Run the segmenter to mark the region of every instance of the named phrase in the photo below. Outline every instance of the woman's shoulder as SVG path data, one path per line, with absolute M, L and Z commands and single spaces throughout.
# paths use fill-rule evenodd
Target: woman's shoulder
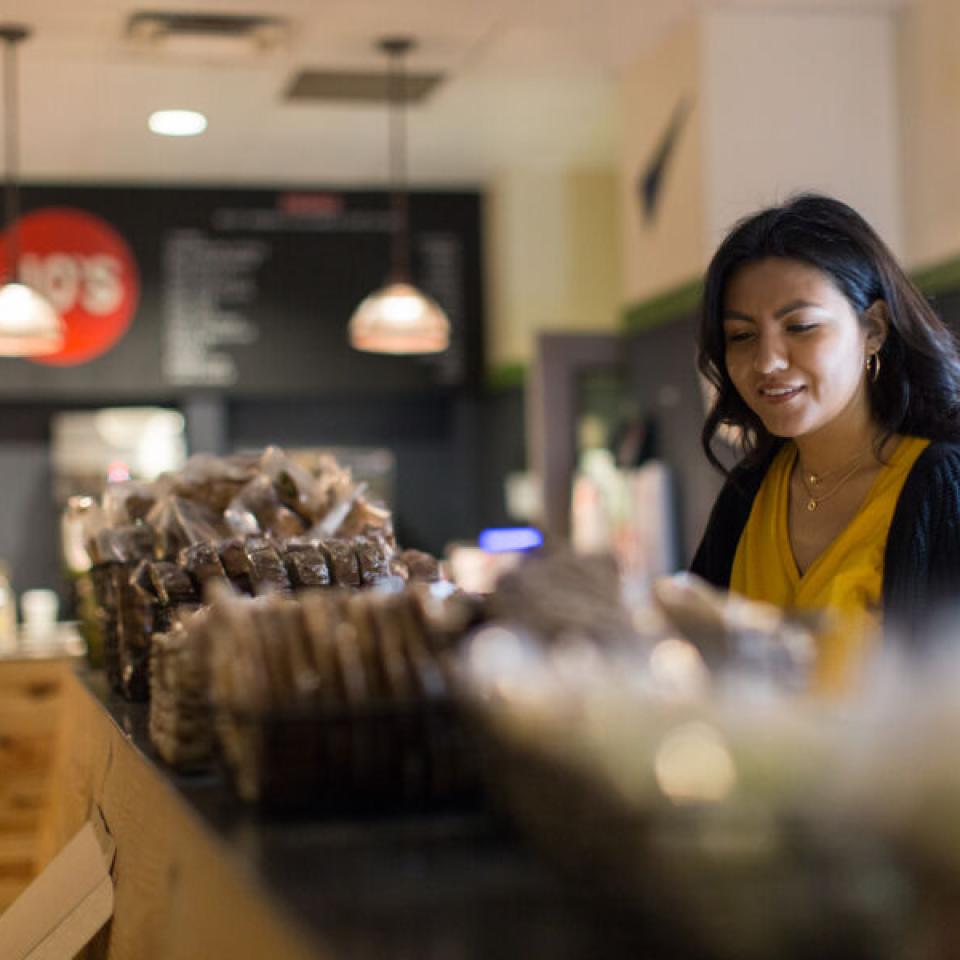
M 952 476 L 960 480 L 960 442 L 934 440 L 929 442 L 916 459 L 910 475 L 925 478 L 940 476 L 946 479 Z
M 884 584 L 885 605 L 889 611 L 908 625 L 908 632 L 916 632 L 916 626 L 942 601 L 955 599 L 960 578 L 960 444 L 947 441 L 931 441 L 916 459 L 904 483 L 888 533 L 885 553 Z
M 899 508 L 911 513 L 925 509 L 932 501 L 935 505 L 937 514 L 943 511 L 960 515 L 960 443 L 951 441 L 934 441 L 929 442 L 916 459 L 901 490 Z

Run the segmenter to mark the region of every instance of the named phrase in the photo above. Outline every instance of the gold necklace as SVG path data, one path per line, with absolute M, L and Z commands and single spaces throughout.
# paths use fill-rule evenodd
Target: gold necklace
M 819 474 L 806 470 L 800 462 L 800 467 L 801 475 L 806 478 L 805 486 L 808 485 L 815 487 L 836 474 L 858 463 L 872 451 L 869 449 L 862 451 L 853 458 L 825 473 Z
M 822 502 L 828 499 L 838 492 L 842 487 L 860 468 L 863 454 L 861 454 L 846 473 L 844 473 L 833 487 L 825 493 L 819 495 L 815 494 L 807 480 L 807 476 L 801 465 L 800 475 L 801 481 L 809 499 L 806 505 L 807 512 L 814 512 Z M 817 477 L 815 474 L 810 474 L 811 478 Z M 823 479 L 819 477 L 818 482 Z

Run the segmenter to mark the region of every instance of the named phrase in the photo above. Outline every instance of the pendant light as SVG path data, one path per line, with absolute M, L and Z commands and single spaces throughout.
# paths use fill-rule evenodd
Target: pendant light
M 48 300 L 35 290 L 19 281 L 19 246 L 17 240 L 17 222 L 19 215 L 18 176 L 18 106 L 16 82 L 16 45 L 29 36 L 29 29 L 18 25 L 0 25 L 0 41 L 3 45 L 4 77 L 5 204 L 6 229 L 7 281 L 0 289 L 0 356 L 37 356 L 56 352 L 62 348 L 64 337 L 63 321 Z
M 413 48 L 413 40 L 405 37 L 390 37 L 381 41 L 378 46 L 389 58 L 388 78 L 390 114 L 390 166 L 394 228 L 391 243 L 391 272 L 387 285 L 369 295 L 355 310 L 349 324 L 349 343 L 358 350 L 392 354 L 423 354 L 441 352 L 449 346 L 449 320 L 436 302 L 412 285 L 410 275 L 408 198 L 406 187 L 405 77 L 402 58 Z

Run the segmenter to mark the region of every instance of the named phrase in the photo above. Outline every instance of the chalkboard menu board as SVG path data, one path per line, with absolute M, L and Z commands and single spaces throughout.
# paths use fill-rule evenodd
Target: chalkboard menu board
M 388 193 L 320 190 L 241 190 L 123 186 L 31 186 L 21 190 L 24 218 L 52 208 L 80 211 L 105 222 L 128 244 L 140 276 L 136 310 L 123 336 L 102 355 L 69 366 L 0 357 L 0 398 L 73 399 L 174 398 L 180 393 L 212 388 L 230 395 L 266 396 L 383 391 L 417 392 L 479 384 L 483 364 L 480 197 L 476 192 L 413 192 L 410 197 L 412 280 L 440 303 L 452 321 L 450 350 L 434 356 L 398 357 L 362 354 L 347 344 L 347 323 L 357 303 L 387 280 L 391 236 L 395 226 Z

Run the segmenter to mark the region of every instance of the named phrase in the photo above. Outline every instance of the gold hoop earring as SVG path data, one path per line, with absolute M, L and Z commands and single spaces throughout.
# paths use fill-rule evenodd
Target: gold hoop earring
M 865 366 L 869 379 L 872 383 L 876 383 L 879 379 L 881 364 L 879 357 L 879 352 L 875 352 L 867 358 Z

